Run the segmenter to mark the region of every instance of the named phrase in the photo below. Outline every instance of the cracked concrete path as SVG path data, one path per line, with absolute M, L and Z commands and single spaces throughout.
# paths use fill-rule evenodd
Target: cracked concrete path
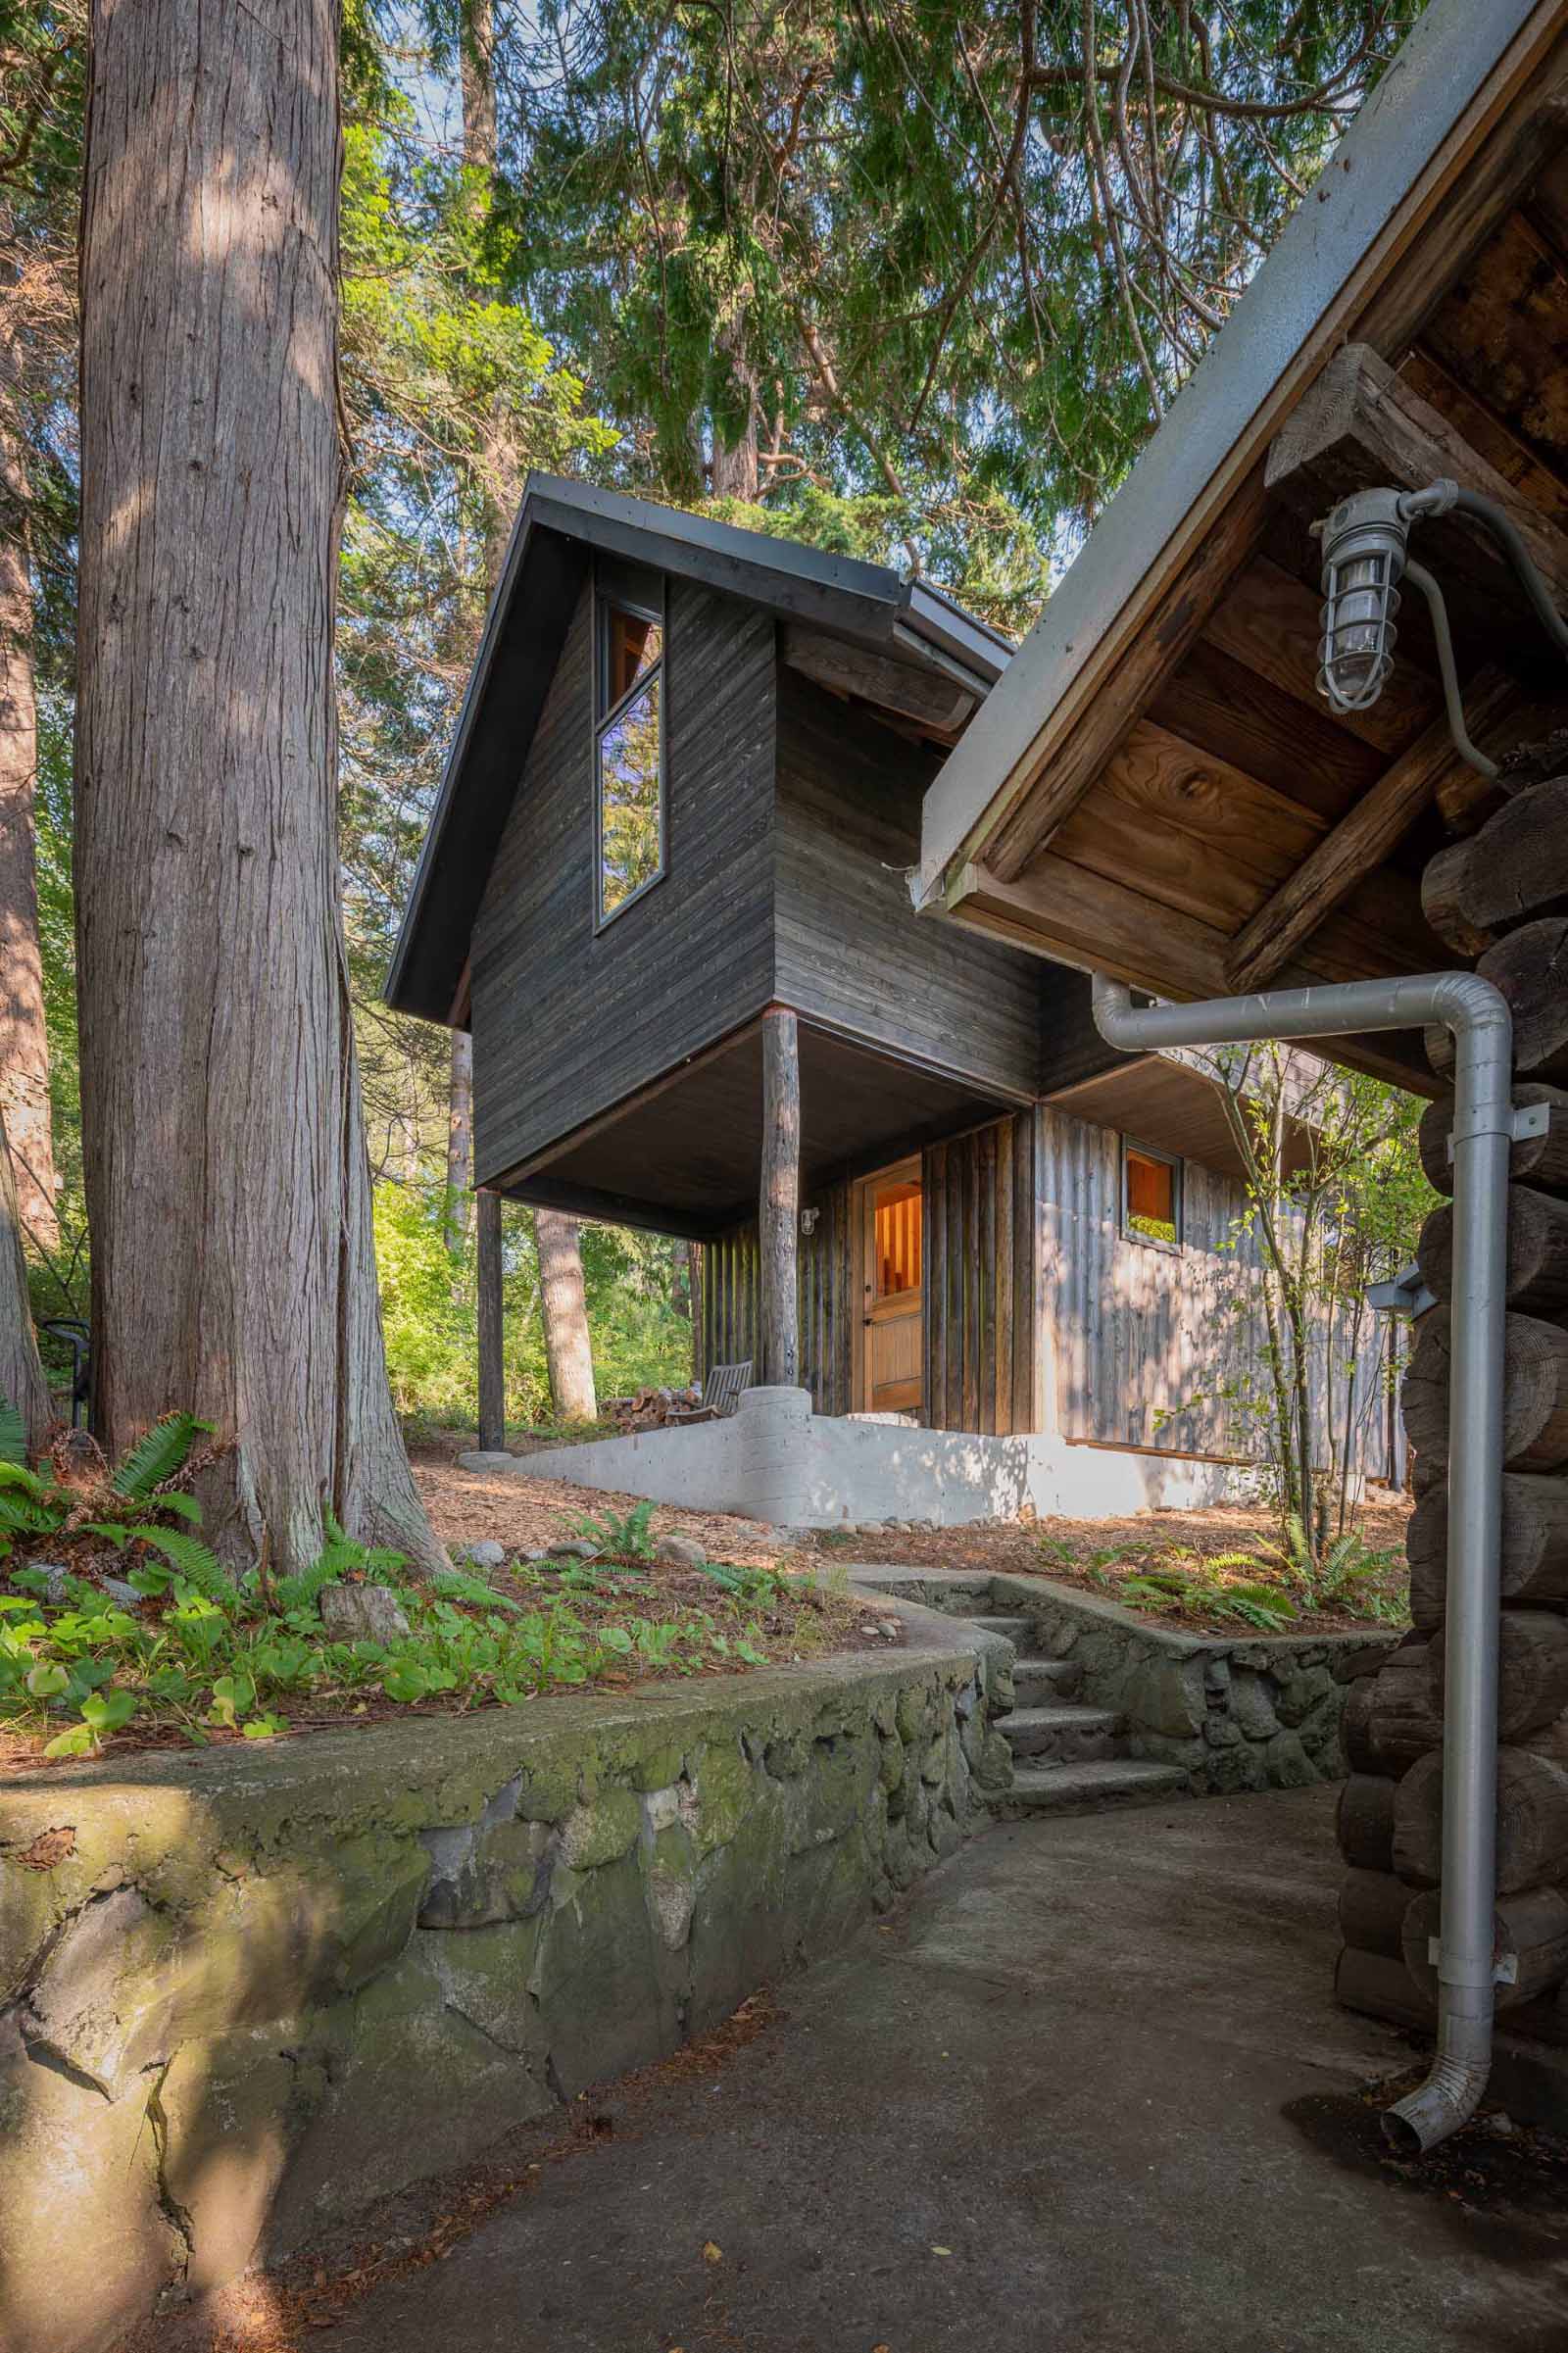
M 348 2353 L 961 2353 L 992 2344 L 1094 2353 L 1568 2353 L 1568 2175 L 1523 2139 L 1475 2132 L 1426 2174 L 1385 2164 L 1357 2085 L 1412 2064 L 1402 2036 L 1336 2010 L 1330 1995 L 1338 1878 L 1330 1791 L 1313 1789 L 1008 1827 L 979 1840 L 920 1886 L 904 1912 L 784 1990 L 782 2018 L 722 2066 L 630 2099 L 613 2085 L 589 2097 L 604 2135 L 423 2272 L 386 2283 L 309 2342 Z

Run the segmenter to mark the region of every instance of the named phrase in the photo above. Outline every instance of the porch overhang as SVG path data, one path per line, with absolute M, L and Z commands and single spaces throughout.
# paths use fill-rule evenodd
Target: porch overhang
M 762 1027 L 760 1019 L 744 1024 L 682 1065 L 553 1143 L 515 1169 L 477 1171 L 482 1187 L 531 1204 L 699 1240 L 714 1238 L 757 1214 L 763 1141 Z M 967 1078 L 887 1054 L 802 1017 L 799 1024 L 802 1115 L 800 1185 L 803 1199 L 832 1182 L 885 1165 L 923 1145 L 986 1123 L 1027 1100 L 981 1089 Z
M 1342 720 L 1317 697 L 1318 552 L 1305 524 L 1347 488 L 1396 477 L 1397 452 L 1503 498 L 1568 582 L 1568 407 L 1560 390 L 1568 342 L 1568 40 L 1560 8 L 1527 0 L 1434 0 L 1099 523 L 1037 624 L 925 796 L 916 904 L 1047 956 L 1176 1000 L 1428 969 L 1455 961 L 1423 918 L 1418 878 L 1458 807 L 1473 809 L 1477 788 L 1447 744 L 1433 643 L 1419 598 L 1406 597 L 1396 676 L 1376 707 Z M 1538 722 L 1539 636 L 1510 586 L 1481 580 L 1482 552 L 1452 539 L 1443 555 L 1474 733 L 1494 754 Z M 1336 443 L 1324 423 L 1287 447 L 1293 421 L 1349 342 L 1365 348 L 1356 377 L 1363 403 Z M 1413 1036 L 1339 1041 L 1325 1052 L 1420 1089 L 1434 1086 Z

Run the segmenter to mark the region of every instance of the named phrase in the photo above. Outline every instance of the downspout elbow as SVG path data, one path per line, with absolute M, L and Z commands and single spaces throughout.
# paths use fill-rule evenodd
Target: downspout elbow
M 1136 1019 L 1129 987 L 1097 970 L 1091 977 L 1091 1007 L 1096 1027 L 1106 1042 L 1124 1051 L 1137 1051 L 1136 1040 L 1128 1033 Z

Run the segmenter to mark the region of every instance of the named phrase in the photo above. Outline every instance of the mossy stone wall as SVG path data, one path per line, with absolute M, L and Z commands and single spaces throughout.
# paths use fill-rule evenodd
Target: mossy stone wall
M 764 1981 L 825 1949 L 954 1847 L 1010 1777 L 1007 1750 L 990 1720 L 1012 1704 L 1007 1644 L 903 1602 L 907 1647 L 629 1695 L 551 1698 L 529 1706 L 318 1735 L 276 1744 L 104 1761 L 13 1782 L 0 1798 L 0 2336 L 8 2353 L 94 2353 L 145 2313 L 232 2277 L 412 2180 L 466 2161 L 508 2129 L 711 2027 Z

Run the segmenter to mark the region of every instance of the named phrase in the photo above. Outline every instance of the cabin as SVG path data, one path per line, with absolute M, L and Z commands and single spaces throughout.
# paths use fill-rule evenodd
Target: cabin
M 1085 976 L 1018 943 L 915 911 L 922 806 L 1009 671 L 1011 645 L 921 579 L 560 479 L 530 478 L 466 700 L 386 993 L 398 1009 L 472 1032 L 476 1183 L 518 1201 L 688 1238 L 697 1271 L 699 1366 L 749 1363 L 754 1391 L 804 1397 L 817 1453 L 853 1443 L 911 1516 L 961 1517 L 1022 1501 L 1109 1509 L 1226 1492 L 1248 1470 L 1216 1393 L 1258 1349 L 1258 1321 L 1229 1304 L 1247 1256 L 1240 1162 L 1215 1086 L 1180 1059 L 1119 1055 L 1094 1030 Z M 750 1459 L 738 1439 L 681 1431 L 571 1449 L 572 1478 L 676 1499 L 744 1506 Z M 1375 1336 L 1364 1348 L 1352 1417 L 1368 1472 L 1396 1468 Z M 913 1485 L 908 1439 L 835 1427 L 850 1420 L 1038 1446 L 931 1455 Z M 844 1471 L 769 1513 L 810 1519 L 866 1517 L 866 1482 Z
M 1516 1117 L 1508 1168 L 1498 1617 L 1485 1533 L 1449 1562 L 1449 1465 L 1490 1442 L 1479 1416 L 1450 1417 L 1448 1314 L 1455 1293 L 1450 1208 L 1427 1222 L 1407 1295 L 1424 1308 L 1401 1400 L 1418 1500 L 1406 1536 L 1413 1630 L 1347 1706 L 1339 1999 L 1377 2018 L 1439 2033 L 1455 2072 L 1485 2081 L 1493 1978 L 1499 2012 L 1488 2097 L 1561 2132 L 1568 2120 L 1566 1944 L 1535 1924 L 1560 1919 L 1567 1832 L 1568 1284 L 1544 1238 L 1568 1232 L 1568 17 L 1528 0 L 1433 0 L 925 796 L 914 902 L 928 918 L 1110 977 L 1169 1001 L 1474 967 L 1511 1013 Z M 1362 573 L 1361 687 L 1333 708 L 1319 689 L 1343 588 L 1332 552 L 1343 502 L 1449 484 L 1471 504 L 1441 496 L 1409 524 L 1402 579 L 1376 558 Z M 1421 1136 L 1430 1180 L 1448 1193 L 1455 1054 L 1446 1030 L 1325 1040 L 1321 1051 L 1396 1076 L 1433 1100 Z M 1396 2111 L 1407 2152 L 1468 2114 L 1440 2084 Z

